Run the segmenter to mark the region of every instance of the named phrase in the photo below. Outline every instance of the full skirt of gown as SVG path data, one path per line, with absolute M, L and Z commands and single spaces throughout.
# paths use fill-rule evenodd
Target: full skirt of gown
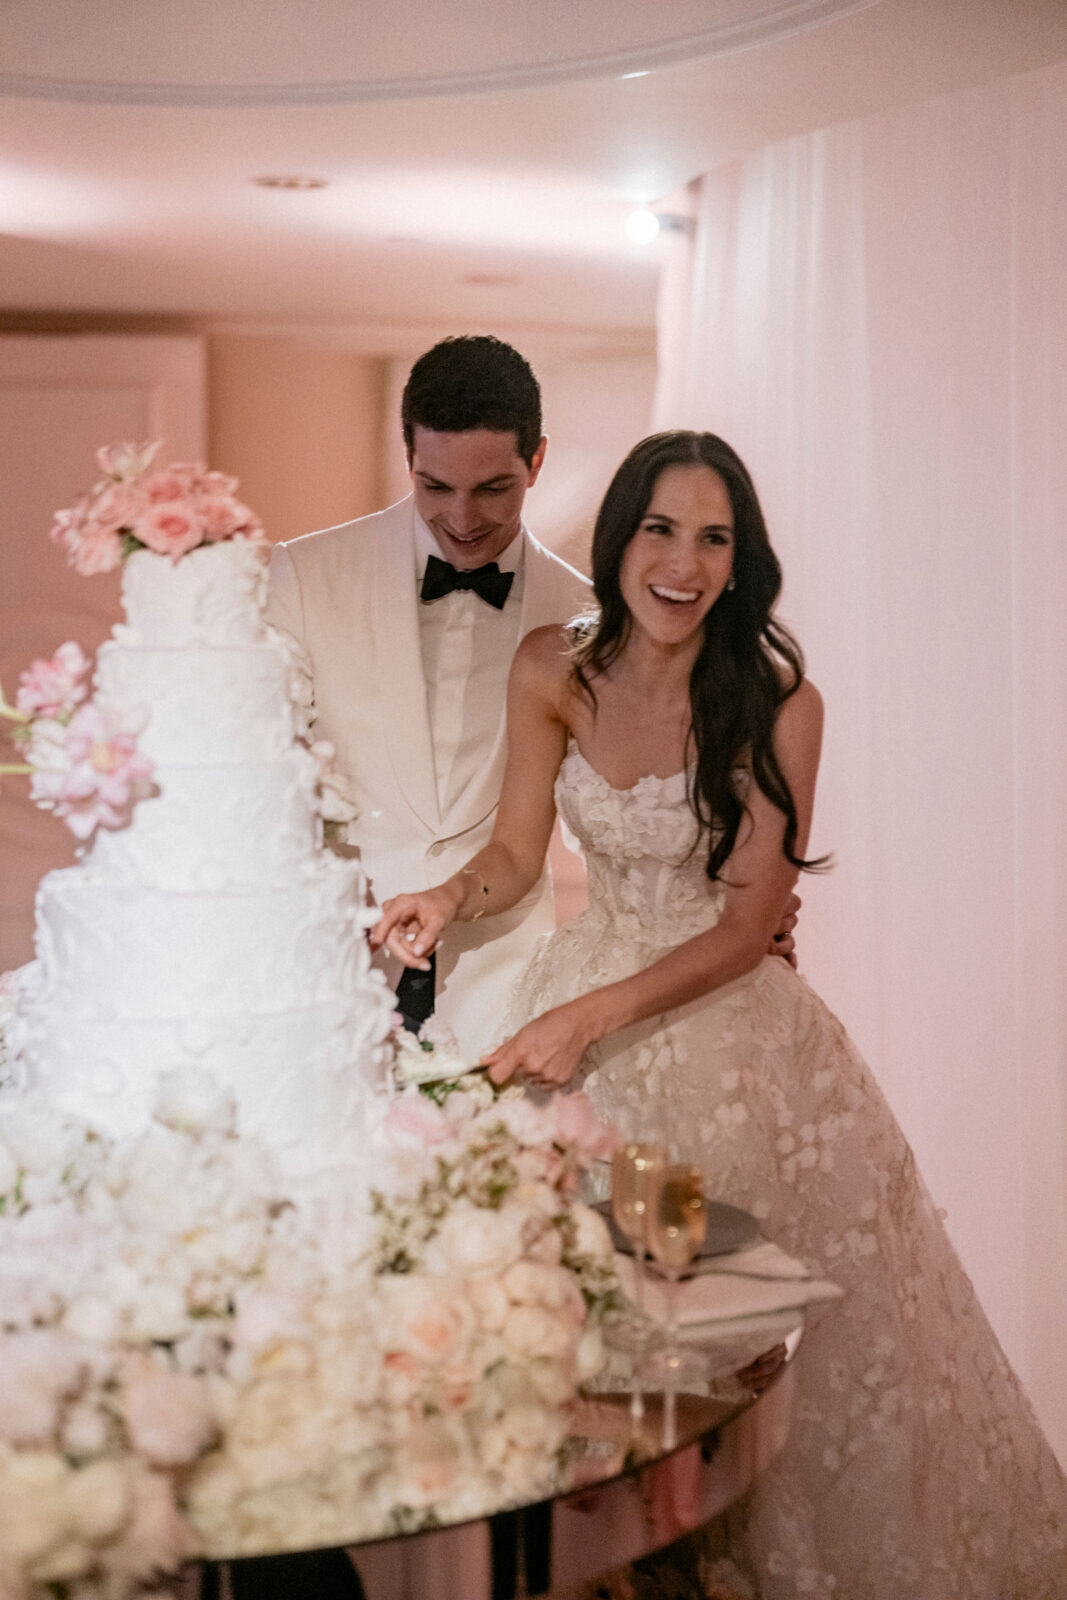
M 995 1338 L 919 1175 L 912 1153 L 868 1069 L 836 1018 L 784 960 L 768 957 L 750 974 L 700 1000 L 611 1036 L 590 1050 L 577 1081 L 609 1123 L 659 1097 L 701 1137 L 718 1198 L 753 1211 L 768 1237 L 845 1290 L 845 1299 L 812 1312 L 799 1358 L 792 1431 L 784 1453 L 726 1522 L 730 1559 L 760 1600 L 1059 1600 L 1067 1596 L 1067 1483 Z M 557 782 L 557 807 L 585 853 L 589 869 L 590 909 L 543 942 L 512 998 L 508 1030 L 592 988 L 629 976 L 717 920 L 722 891 L 708 882 L 683 774 L 614 790 L 571 744 Z

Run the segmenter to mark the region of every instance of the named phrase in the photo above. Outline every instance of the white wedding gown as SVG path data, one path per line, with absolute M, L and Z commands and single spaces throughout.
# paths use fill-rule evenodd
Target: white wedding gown
M 786 1451 L 728 1523 L 729 1555 L 762 1600 L 1060 1600 L 1067 1595 L 1067 1484 L 998 1345 L 917 1171 L 913 1155 L 865 1064 L 833 1015 L 785 961 L 768 956 L 752 974 L 697 1002 L 613 1036 L 589 1051 L 582 1085 L 608 1122 L 623 1108 L 662 1096 L 700 1132 L 716 1171 L 716 1197 L 754 1211 L 768 1236 L 847 1291 L 844 1299 L 813 1314 L 800 1358 L 792 1434 Z M 509 1029 L 596 986 L 624 978 L 716 921 L 722 892 L 708 881 L 682 774 L 615 790 L 593 770 L 572 742 L 556 784 L 559 814 L 581 842 L 589 867 L 590 908 L 542 943 L 513 998 Z

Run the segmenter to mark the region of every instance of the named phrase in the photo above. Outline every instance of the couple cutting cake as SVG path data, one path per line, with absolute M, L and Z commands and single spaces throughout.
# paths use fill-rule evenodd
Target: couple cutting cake
M 609 1122 L 653 1099 L 667 1101 L 713 1152 L 719 1197 L 755 1210 L 774 1239 L 850 1291 L 809 1333 L 790 1444 L 733 1520 L 706 1532 L 703 1550 L 730 1557 L 741 1593 L 879 1600 L 988 1600 L 1059 1595 L 1067 1556 L 1067 1487 L 956 1259 L 898 1127 L 843 1030 L 778 952 L 791 952 L 792 885 L 805 860 L 821 734 L 821 705 L 790 634 L 772 617 L 781 577 L 750 476 L 731 448 L 712 434 L 663 433 L 635 447 L 615 476 L 598 517 L 593 546 L 594 593 L 522 528 L 522 503 L 545 458 L 537 384 L 525 361 L 507 346 L 484 338 L 445 341 L 414 365 L 402 406 L 413 497 L 375 516 L 278 547 L 272 569 L 273 619 L 296 641 L 311 679 L 317 734 L 332 741 L 360 812 L 356 834 L 381 919 L 371 938 L 397 963 L 399 1006 L 416 1026 L 435 1004 L 468 1055 L 486 1054 L 494 1074 L 556 1087 L 581 1082 Z M 543 857 L 557 809 L 582 843 L 590 873 L 590 909 L 553 935 Z

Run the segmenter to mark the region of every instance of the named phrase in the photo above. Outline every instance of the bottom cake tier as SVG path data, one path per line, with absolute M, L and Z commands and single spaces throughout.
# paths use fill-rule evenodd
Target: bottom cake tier
M 53 1105 L 112 1138 L 136 1133 L 148 1125 L 162 1078 L 175 1070 L 197 1068 L 234 1095 L 238 1131 L 271 1147 L 289 1172 L 302 1173 L 353 1161 L 359 1157 L 367 1098 L 383 1077 L 383 1043 L 394 1001 L 378 973 L 367 973 L 358 993 L 298 1010 L 194 1018 L 102 1020 L 61 1014 L 46 1003 L 38 971 L 28 970 L 22 984 L 18 1056 L 26 1089 L 41 1091 Z

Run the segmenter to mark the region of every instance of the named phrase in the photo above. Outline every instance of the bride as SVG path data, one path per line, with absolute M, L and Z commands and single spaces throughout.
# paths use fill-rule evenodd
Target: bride
M 814 1316 L 801 1354 L 793 1430 L 785 1452 L 742 1505 L 706 1535 L 706 1556 L 727 1554 L 749 1590 L 767 1600 L 1050 1600 L 1067 1594 L 1067 1485 L 951 1247 L 897 1124 L 842 1027 L 786 961 L 764 955 L 798 872 L 824 864 L 806 859 L 821 738 L 822 705 L 794 640 L 772 614 L 782 578 L 750 476 L 732 449 L 712 434 L 676 432 L 645 439 L 620 466 L 598 515 L 592 550 L 597 619 L 529 634 L 516 655 L 508 691 L 509 762 L 491 843 L 442 886 L 388 901 L 371 939 L 422 968 L 446 924 L 508 909 L 537 881 L 557 809 L 581 842 L 589 866 L 590 908 L 543 943 L 512 998 L 511 1037 L 486 1058 L 492 1076 L 559 1088 L 580 1081 L 607 1121 L 662 1097 L 707 1145 L 720 1197 L 756 1213 L 770 1237 L 846 1290 L 846 1300 Z

